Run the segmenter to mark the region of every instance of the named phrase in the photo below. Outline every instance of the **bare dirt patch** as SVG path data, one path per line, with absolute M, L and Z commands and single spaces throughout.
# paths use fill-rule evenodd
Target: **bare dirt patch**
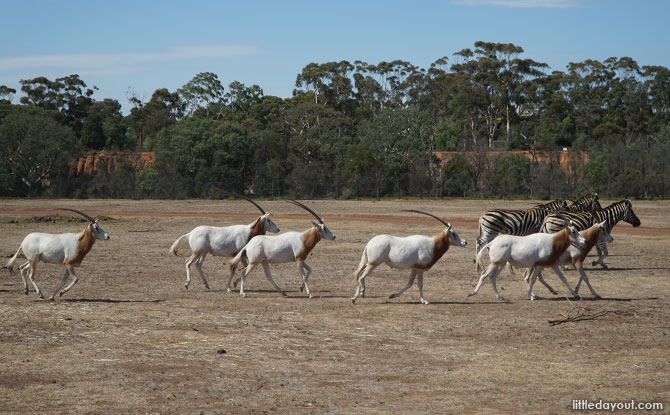
M 33 292 L 26 298 L 19 275 L 0 276 L 0 410 L 9 413 L 393 413 L 571 413 L 571 399 L 661 402 L 670 406 L 670 261 L 669 202 L 632 202 L 643 226 L 635 229 L 623 222 L 614 229 L 607 270 L 587 269 L 591 282 L 604 299 L 592 300 L 584 286 L 584 300 L 566 299 L 567 290 L 552 274 L 546 276 L 560 295 L 555 297 L 536 285 L 541 301 L 526 301 L 523 281 L 505 275 L 498 282 L 509 302 L 496 302 L 488 282 L 476 297 L 467 298 L 478 278 L 473 265 L 477 217 L 488 208 L 530 205 L 529 201 L 325 201 L 305 202 L 323 217 L 338 240 L 319 242 L 307 261 L 314 271 L 309 284 L 316 298 L 309 300 L 298 289 L 298 269 L 292 264 L 271 266 L 275 280 L 290 296 L 282 298 L 257 269 L 248 278 L 246 299 L 225 291 L 225 259 L 208 257 L 203 267 L 213 290 L 207 291 L 195 274 L 189 290 L 184 289 L 187 241 L 180 242 L 180 258 L 167 253 L 174 239 L 200 224 L 223 225 L 253 222 L 258 212 L 246 202 L 240 201 L 0 200 L 0 255 L 11 257 L 28 232 L 79 232 L 86 223 L 59 221 L 29 222 L 31 217 L 53 214 L 53 207 L 70 207 L 106 217 L 100 223 L 112 240 L 96 243 L 78 271 L 80 281 L 69 293 L 53 302 L 39 300 Z M 405 207 L 425 210 L 447 219 L 469 243 L 468 248 L 452 248 L 425 276 L 424 295 L 432 304 L 422 307 L 415 287 L 393 301 L 387 297 L 406 284 L 408 272 L 379 267 L 367 281 L 367 297 L 350 304 L 354 289 L 353 273 L 365 243 L 376 234 L 434 234 L 442 229 L 433 219 L 399 212 Z M 260 202 L 283 231 L 307 229 L 312 218 L 286 202 Z M 40 264 L 37 277 L 41 288 L 50 295 L 62 273 L 59 266 Z M 550 326 L 549 321 L 569 316 L 578 305 L 597 318 Z M 575 271 L 564 272 L 573 286 L 579 277 Z

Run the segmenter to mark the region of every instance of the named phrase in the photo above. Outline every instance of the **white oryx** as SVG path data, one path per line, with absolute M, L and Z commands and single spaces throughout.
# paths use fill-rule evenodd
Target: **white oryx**
M 583 267 L 583 262 L 587 255 L 596 244 L 601 243 L 610 243 L 614 240 L 607 228 L 607 221 L 603 221 L 595 224 L 588 228 L 579 232 L 586 242 L 583 245 L 575 243 L 571 244 L 568 248 L 559 258 L 558 265 L 566 265 L 570 264 L 575 265 L 580 275 L 580 279 L 575 287 L 574 292 L 578 295 L 582 281 L 585 282 L 595 299 L 600 297 L 591 286 Z M 540 282 L 547 287 L 552 294 L 556 294 L 556 292 L 550 285 L 545 282 L 540 272 L 537 276 Z M 525 282 L 530 278 L 531 269 L 524 272 Z
M 577 295 L 569 285 L 565 277 L 561 272 L 558 265 L 559 258 L 568 248 L 573 243 L 583 245 L 587 242 L 579 233 L 571 220 L 564 229 L 553 234 L 537 233 L 525 236 L 500 235 L 483 247 L 477 255 L 478 266 L 483 267 L 483 258 L 485 251 L 489 250 L 490 264 L 481 275 L 478 283 L 473 292 L 469 296 L 475 295 L 479 290 L 484 280 L 490 278 L 496 298 L 502 299 L 496 288 L 496 278 L 504 266 L 508 263 L 513 267 L 526 268 L 532 268 L 529 284 L 527 280 L 528 292 L 528 298 L 534 301 L 535 295 L 532 291 L 535 280 L 544 267 L 551 267 L 566 286 L 573 296 Z
M 267 279 L 277 291 L 286 296 L 273 280 L 270 270 L 269 264 L 278 263 L 296 262 L 302 279 L 300 290 L 304 289 L 311 299 L 312 295 L 307 284 L 312 270 L 304 261 L 322 237 L 333 241 L 336 237 L 326 226 L 323 220 L 312 210 L 301 203 L 294 200 L 287 201 L 308 211 L 317 219 L 318 223 L 312 222 L 314 226 L 303 232 L 288 232 L 275 236 L 259 236 L 252 239 L 235 257 L 230 263 L 230 276 L 228 280 L 227 289 L 231 291 L 230 285 L 238 263 L 246 258 L 249 263 L 240 275 L 240 295 L 245 298 L 244 287 L 245 278 L 258 264 L 262 265 Z
M 186 260 L 186 279 L 185 286 L 188 290 L 191 279 L 190 272 L 190 266 L 194 264 L 205 286 L 208 290 L 210 288 L 202 270 L 202 265 L 208 252 L 214 256 L 234 257 L 253 238 L 259 235 L 263 235 L 267 232 L 279 233 L 279 229 L 270 218 L 270 214 L 265 212 L 259 205 L 252 200 L 240 195 L 235 195 L 248 201 L 258 208 L 262 214 L 255 221 L 248 225 L 234 225 L 225 227 L 199 226 L 195 228 L 188 233 L 181 236 L 173 243 L 169 252 L 178 255 L 177 248 L 180 239 L 187 237 L 192 253 Z
M 423 273 L 431 268 L 447 251 L 451 244 L 463 247 L 467 245 L 467 241 L 461 238 L 457 233 L 453 231 L 451 225 L 434 215 L 419 210 L 402 210 L 406 212 L 412 212 L 431 216 L 446 226 L 444 230 L 433 236 L 416 235 L 405 237 L 397 237 L 389 235 L 377 235 L 370 240 L 364 249 L 360 263 L 354 274 L 357 287 L 352 303 L 360 296 L 365 296 L 365 279 L 379 264 L 386 263 L 390 268 L 407 269 L 411 270 L 407 285 L 397 293 L 392 294 L 389 298 L 394 298 L 399 296 L 412 286 L 416 277 L 420 296 L 421 304 L 430 304 L 423 297 Z
M 27 269 L 29 278 L 40 298 L 45 299 L 35 280 L 35 273 L 38 262 L 57 264 L 64 264 L 65 271 L 61 282 L 49 299 L 53 301 L 56 294 L 60 291 L 60 296 L 62 296 L 78 282 L 78 278 L 74 271 L 74 267 L 80 265 L 84 258 L 91 249 L 96 240 L 110 240 L 109 235 L 104 232 L 95 219 L 84 213 L 74 209 L 60 208 L 56 210 L 72 211 L 81 215 L 90 221 L 86 228 L 79 233 L 69 233 L 53 234 L 34 232 L 26 236 L 16 253 L 7 264 L 7 268 L 12 274 L 15 261 L 22 250 L 28 261 L 19 267 L 24 286 L 25 294 L 28 295 L 28 287 L 25 274 Z M 68 275 L 72 275 L 73 280 L 68 286 L 61 290 L 67 281 Z

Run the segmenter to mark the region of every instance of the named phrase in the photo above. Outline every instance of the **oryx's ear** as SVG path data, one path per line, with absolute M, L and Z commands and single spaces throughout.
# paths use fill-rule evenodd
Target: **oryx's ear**
M 315 222 L 313 221 L 312 220 L 312 224 L 316 227 L 318 228 L 319 226 L 320 225 Z
M 452 227 L 452 226 L 449 222 L 447 225 L 447 231 L 451 231 Z

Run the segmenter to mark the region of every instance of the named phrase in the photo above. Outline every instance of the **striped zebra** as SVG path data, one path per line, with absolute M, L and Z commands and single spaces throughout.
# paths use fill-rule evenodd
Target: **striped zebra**
M 482 247 L 492 240 L 499 234 L 507 234 L 521 236 L 539 232 L 544 219 L 549 213 L 561 210 L 567 208 L 567 202 L 563 199 L 559 199 L 545 204 L 537 205 L 529 209 L 519 209 L 515 210 L 507 209 L 497 209 L 489 210 L 480 217 L 479 222 L 479 233 L 476 243 L 476 254 L 478 254 Z
M 609 234 L 612 229 L 620 220 L 629 223 L 635 227 L 640 226 L 641 222 L 634 212 L 630 200 L 624 200 L 612 204 L 603 209 L 593 212 L 595 213 L 585 212 L 572 213 L 570 212 L 562 212 L 558 214 L 553 213 L 546 216 L 541 227 L 541 232 L 550 233 L 563 229 L 566 220 L 572 220 L 576 227 L 580 230 L 586 229 L 596 223 L 606 221 L 606 229 Z M 600 264 L 604 268 L 608 267 L 603 261 L 608 255 L 607 246 L 603 242 L 596 246 L 599 258 L 597 261 L 593 261 L 592 265 Z
M 586 195 L 575 201 L 567 207 L 566 211 L 571 212 L 593 212 L 602 209 L 602 206 L 600 205 L 597 193 L 593 192 Z

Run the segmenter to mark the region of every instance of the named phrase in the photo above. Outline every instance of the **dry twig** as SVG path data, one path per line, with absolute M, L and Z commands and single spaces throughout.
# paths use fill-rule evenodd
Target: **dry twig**
M 553 320 L 548 320 L 549 324 L 553 326 L 569 322 L 574 322 L 591 320 L 595 320 L 608 314 L 612 313 L 612 314 L 628 316 L 635 314 L 633 312 L 621 310 L 604 310 L 592 311 L 586 307 L 578 306 L 574 306 L 566 313 L 561 315 L 565 318 Z

